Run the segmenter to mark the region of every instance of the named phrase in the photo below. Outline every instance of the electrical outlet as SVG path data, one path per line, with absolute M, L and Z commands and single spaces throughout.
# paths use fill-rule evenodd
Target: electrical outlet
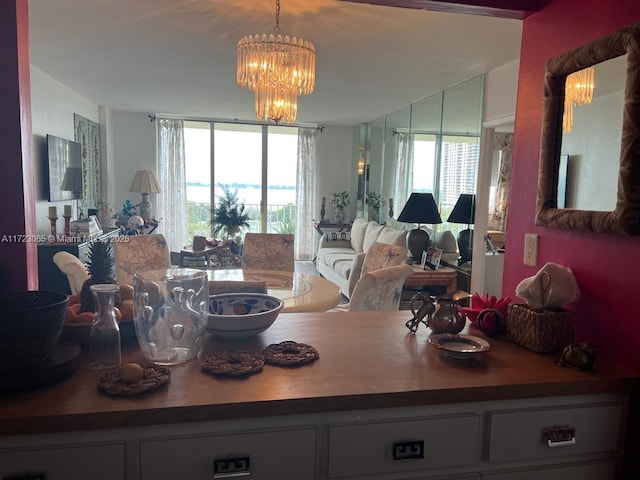
M 530 266 L 537 266 L 538 242 L 538 234 L 525 234 L 524 251 L 524 255 L 523 264 Z

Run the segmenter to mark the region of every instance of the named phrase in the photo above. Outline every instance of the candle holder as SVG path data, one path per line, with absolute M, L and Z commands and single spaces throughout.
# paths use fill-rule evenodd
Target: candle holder
M 320 221 L 324 220 L 325 215 L 326 211 L 325 209 L 325 205 L 324 202 L 321 206 L 320 213 L 321 217 Z
M 71 215 L 63 215 L 64 219 L 64 233 L 65 237 L 69 237 L 70 235 L 70 221 L 72 217 Z
M 48 217 L 50 222 L 51 230 L 50 229 L 51 236 L 53 236 L 55 240 L 55 238 L 57 234 L 56 227 L 56 223 L 58 218 L 57 216 L 55 217 Z

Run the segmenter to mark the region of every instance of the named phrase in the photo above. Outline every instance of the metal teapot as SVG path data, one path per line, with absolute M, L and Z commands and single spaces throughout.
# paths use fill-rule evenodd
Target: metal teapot
M 424 323 L 434 334 L 445 333 L 459 333 L 465 327 L 466 321 L 466 317 L 461 307 L 458 302 L 463 299 L 469 296 L 466 292 L 455 292 L 451 295 L 436 297 L 429 297 L 420 292 L 411 298 L 410 305 L 410 309 L 414 317 L 405 324 L 415 334 L 420 323 Z M 418 308 L 415 307 L 422 302 Z

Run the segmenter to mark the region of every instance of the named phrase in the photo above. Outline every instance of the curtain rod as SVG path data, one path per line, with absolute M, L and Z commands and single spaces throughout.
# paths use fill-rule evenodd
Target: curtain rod
M 299 123 L 283 125 L 272 124 L 268 123 L 255 121 L 234 119 L 233 120 L 223 119 L 204 118 L 192 117 L 186 117 L 177 115 L 165 114 L 148 114 L 149 119 L 152 123 L 158 118 L 176 119 L 179 120 L 195 122 L 214 123 L 242 124 L 245 125 L 272 126 L 285 126 L 303 128 L 315 128 L 322 132 L 326 126 L 314 124 L 307 124 Z
M 399 133 L 413 134 L 417 134 L 449 136 L 472 137 L 480 137 L 480 134 L 475 134 L 468 132 L 461 133 L 453 132 L 448 132 L 444 131 L 440 132 L 428 131 L 419 131 L 414 130 L 410 131 L 405 131 L 397 129 L 392 130 L 392 135 L 394 136 Z

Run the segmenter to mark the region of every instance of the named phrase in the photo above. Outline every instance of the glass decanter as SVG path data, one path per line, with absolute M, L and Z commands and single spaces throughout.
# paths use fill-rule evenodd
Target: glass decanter
M 118 285 L 112 284 L 97 284 L 90 287 L 95 303 L 95 313 L 90 332 L 89 347 L 90 367 L 94 369 L 109 369 L 119 367 L 121 362 L 121 354 L 120 333 L 114 309 L 115 296 L 119 289 Z

